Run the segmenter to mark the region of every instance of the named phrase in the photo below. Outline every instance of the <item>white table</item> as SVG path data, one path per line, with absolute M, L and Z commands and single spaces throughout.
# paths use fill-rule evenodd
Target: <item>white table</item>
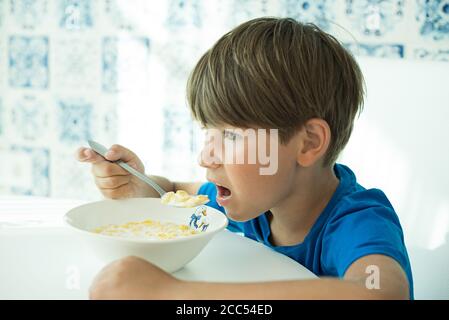
M 86 299 L 89 286 L 93 278 L 104 265 L 79 237 L 76 233 L 62 225 L 61 218 L 68 210 L 83 203 L 83 201 L 50 199 L 30 197 L 0 197 L 0 299 Z M 261 244 L 225 230 L 214 237 L 198 256 L 182 269 L 173 274 L 180 279 L 226 282 L 241 282 L 316 278 L 314 274 L 293 260 L 270 249 Z

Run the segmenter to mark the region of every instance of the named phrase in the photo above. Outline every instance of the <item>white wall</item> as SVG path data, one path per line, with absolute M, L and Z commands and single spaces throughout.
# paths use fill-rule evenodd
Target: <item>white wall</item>
M 365 109 L 356 123 L 352 137 L 341 157 L 340 162 L 348 165 L 353 169 L 362 185 L 366 187 L 377 187 L 385 191 L 400 217 L 412 262 L 416 285 L 417 297 L 449 297 L 449 277 L 445 269 L 449 264 L 449 168 L 449 85 L 449 64 L 442 62 L 392 60 L 368 58 L 358 58 L 365 77 L 367 89 Z

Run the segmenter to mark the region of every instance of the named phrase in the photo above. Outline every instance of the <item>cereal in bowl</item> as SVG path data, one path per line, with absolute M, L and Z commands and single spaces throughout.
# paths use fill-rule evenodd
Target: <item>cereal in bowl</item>
M 168 222 L 162 222 L 148 219 L 140 222 L 130 222 L 120 225 L 111 224 L 96 228 L 92 232 L 104 235 L 142 240 L 159 240 L 179 238 L 193 235 L 199 233 L 187 225 Z

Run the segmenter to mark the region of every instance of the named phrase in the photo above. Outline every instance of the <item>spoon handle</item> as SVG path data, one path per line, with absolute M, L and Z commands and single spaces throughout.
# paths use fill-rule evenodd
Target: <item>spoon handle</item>
M 141 180 L 149 185 L 157 191 L 161 197 L 167 192 L 162 188 L 154 181 L 147 176 L 141 173 L 130 166 L 121 160 L 117 160 L 119 161 L 109 161 L 115 163 L 120 166 L 127 171 Z M 88 140 L 88 144 L 92 149 L 103 157 L 105 158 L 105 156 L 108 150 L 106 147 L 94 141 L 90 140 Z

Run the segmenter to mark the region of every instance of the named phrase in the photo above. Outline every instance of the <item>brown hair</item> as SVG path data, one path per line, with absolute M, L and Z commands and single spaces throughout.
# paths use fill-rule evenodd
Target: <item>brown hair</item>
M 206 126 L 228 125 L 245 128 L 254 127 L 279 129 L 280 143 L 286 143 L 310 118 L 321 118 L 327 122 L 331 131 L 331 141 L 324 160 L 324 165 L 333 164 L 349 139 L 356 114 L 361 111 L 363 105 L 364 85 L 363 76 L 353 56 L 332 36 L 326 33 L 313 24 L 304 24 L 289 18 L 264 17 L 251 20 L 240 25 L 223 36 L 202 56 L 192 72 L 187 83 L 187 99 L 194 118 Z

